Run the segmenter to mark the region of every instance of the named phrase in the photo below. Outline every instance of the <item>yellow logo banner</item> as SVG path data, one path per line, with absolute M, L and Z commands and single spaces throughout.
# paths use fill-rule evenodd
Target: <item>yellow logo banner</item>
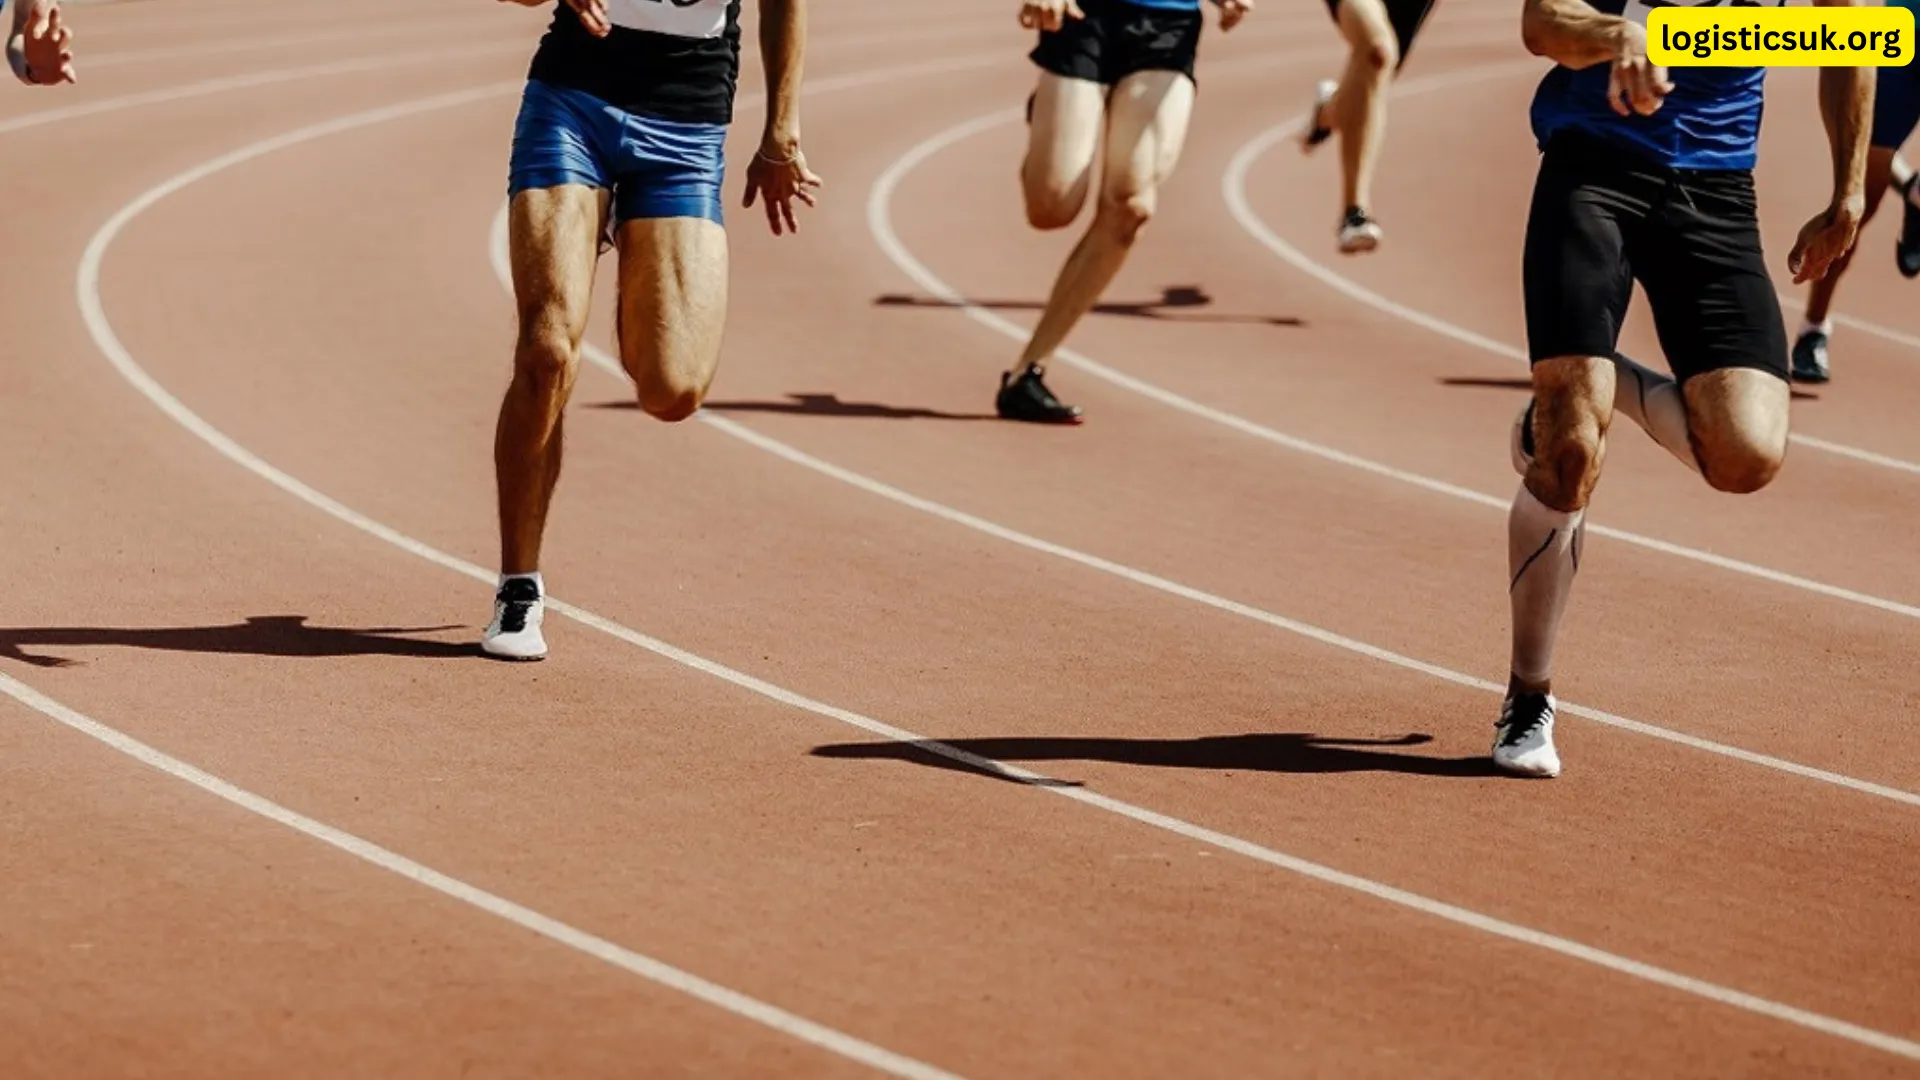
M 1843 7 L 1736 7 L 1670 5 L 1653 7 L 1645 16 L 1649 58 L 1655 64 L 1672 67 L 1897 67 L 1909 64 L 1914 56 L 1915 19 L 1913 10 L 1899 6 Z

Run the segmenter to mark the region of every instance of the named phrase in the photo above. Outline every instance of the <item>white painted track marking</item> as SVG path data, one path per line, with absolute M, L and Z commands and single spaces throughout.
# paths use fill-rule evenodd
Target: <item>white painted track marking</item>
M 555 598 L 548 605 L 558 614 L 769 699 L 1008 778 L 1038 786 L 1041 790 L 1326 883 L 1625 975 L 1920 1062 L 1920 1043 L 1707 982 L 1344 872 L 1083 789 L 1063 786 L 1043 775 L 987 759 L 846 710 L 822 703 L 698 656 Z M 77 299 L 91 336 L 115 370 L 168 416 L 225 457 L 310 506 L 401 549 L 491 587 L 497 576 L 480 566 L 438 550 L 347 507 L 259 458 L 189 409 L 142 369 L 113 332 L 99 293 L 101 265 L 113 240 L 131 221 L 169 195 L 225 169 L 298 144 L 355 129 L 477 101 L 500 92 L 499 86 L 486 86 L 349 115 L 257 142 L 179 174 L 146 192 L 111 217 L 88 244 L 76 276 Z M 136 743 L 101 724 L 75 725 L 55 712 L 49 714 L 125 753 Z M 897 1062 L 896 1075 L 942 1076 L 937 1070 L 910 1073 L 899 1070 L 919 1064 L 890 1055 L 867 1063 Z M 61 707 L 9 677 L 0 690 L 19 690 L 56 709 Z M 845 1036 L 851 1044 L 839 1053 L 868 1046 Z M 824 1029 L 807 1029 L 816 1045 Z M 722 999 L 702 998 L 727 1009 Z M 772 1009 L 775 1020 L 789 1016 Z
M 1345 296 L 1405 322 L 1527 366 L 1529 357 L 1525 349 L 1491 338 L 1386 297 L 1355 282 L 1286 241 L 1254 211 L 1247 196 L 1247 177 L 1253 164 L 1279 144 L 1303 130 L 1309 118 L 1303 113 L 1267 130 L 1245 144 L 1231 160 L 1222 177 L 1222 193 L 1232 217 L 1255 240 L 1284 261 Z M 1491 65 L 1409 81 L 1395 96 L 1413 96 L 1489 80 L 1520 71 L 1539 68 L 1535 65 Z M 1896 471 L 1920 475 L 1920 464 L 1833 441 L 1793 433 L 1789 435 L 1791 441 L 1826 453 Z M 1880 334 L 1892 340 L 1920 346 L 1920 341 L 1888 330 Z M 1880 332 L 1885 329 L 1851 320 L 1848 325 Z M 1791 307 L 1796 301 L 1782 294 L 1781 301 Z
M 920 1080 L 955 1080 L 955 1075 L 880 1048 L 621 946 L 441 872 L 360 837 L 301 814 L 175 758 L 60 703 L 11 677 L 0 673 L 0 692 L 69 728 L 94 739 L 139 762 L 253 814 L 315 839 L 347 854 L 586 955 L 779 1032 L 892 1075 Z
M 1056 352 L 1056 359 L 1107 382 L 1190 415 L 1276 445 L 1504 513 L 1510 510 L 1511 497 L 1495 496 L 1328 447 L 1200 403 L 1142 379 L 1120 372 L 1065 346 Z M 1030 333 L 1007 319 L 976 304 L 938 277 L 901 242 L 891 223 L 891 199 L 905 177 L 932 156 L 972 136 L 1022 117 L 1021 110 L 1010 110 L 977 117 L 928 138 L 905 153 L 875 182 L 869 197 L 869 228 L 879 246 L 902 272 L 934 296 L 954 306 L 971 319 L 1015 341 L 1025 343 Z M 1920 607 L 1589 521 L 1588 532 L 1680 558 L 1911 619 L 1920 619 Z M 1414 79 L 1406 85 L 1415 90 L 1426 84 Z

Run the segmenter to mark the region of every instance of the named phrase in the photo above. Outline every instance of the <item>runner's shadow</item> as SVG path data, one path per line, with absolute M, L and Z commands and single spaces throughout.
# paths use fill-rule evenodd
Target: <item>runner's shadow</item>
M 1097 761 L 1149 767 L 1304 774 L 1390 772 L 1439 777 L 1480 778 L 1500 775 L 1486 755 L 1450 758 L 1391 752 L 1383 748 L 1414 746 L 1432 742 L 1432 735 L 1416 733 L 1389 739 L 1334 738 L 1302 733 L 1249 733 L 1179 740 L 1082 737 L 1017 737 L 947 740 L 943 746 L 976 759 L 1011 762 Z M 966 761 L 927 742 L 831 744 L 814 748 L 813 756 L 844 759 L 895 759 L 933 767 L 972 772 L 1018 783 L 1037 782 L 992 769 L 985 761 Z M 1080 786 L 1074 781 L 1039 781 L 1045 786 Z
M 836 393 L 810 393 L 806 394 L 787 394 L 787 401 L 708 401 L 702 408 L 719 412 L 766 413 L 817 416 L 898 419 L 987 420 L 998 419 L 993 413 L 953 413 L 929 408 L 892 406 L 879 403 L 842 401 Z M 637 409 L 637 402 L 622 400 L 600 404 L 596 407 L 611 409 Z
M 1457 387 L 1504 389 L 1527 391 L 1532 390 L 1532 381 L 1526 378 L 1456 377 L 1443 377 L 1439 380 L 1443 385 Z M 1819 396 L 1794 387 L 1790 389 L 1791 397 L 1796 400 L 1819 400 Z
M 29 652 L 28 648 L 112 646 L 169 651 L 286 657 L 334 657 L 376 655 L 434 658 L 470 657 L 481 655 L 476 645 L 426 640 L 395 635 L 445 631 L 456 626 L 352 629 L 307 625 L 305 615 L 249 616 L 245 622 L 219 626 L 164 628 L 62 627 L 29 628 L 0 628 L 0 658 L 48 668 L 74 666 L 79 661 Z
M 1191 323 L 1225 323 L 1297 327 L 1306 325 L 1300 318 L 1287 316 L 1264 316 L 1200 313 L 1176 314 L 1177 310 L 1204 307 L 1211 304 L 1213 299 L 1197 286 L 1166 286 L 1157 300 L 1128 302 L 1103 301 L 1095 304 L 1091 313 Z M 954 301 L 903 294 L 883 294 L 874 300 L 876 306 L 946 309 L 956 309 L 966 305 Z M 968 304 L 986 309 L 1040 311 L 1045 307 L 1043 302 L 1015 300 L 969 300 Z

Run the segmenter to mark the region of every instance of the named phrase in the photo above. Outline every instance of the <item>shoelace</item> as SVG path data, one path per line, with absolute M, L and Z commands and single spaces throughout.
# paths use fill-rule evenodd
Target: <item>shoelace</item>
M 1517 745 L 1544 725 L 1553 712 L 1544 694 L 1522 694 L 1513 700 L 1503 720 L 1506 726 L 1501 741 L 1503 745 Z
M 518 633 L 526 628 L 529 615 L 539 598 L 531 588 L 521 587 L 519 582 L 514 582 L 503 588 L 498 597 L 502 605 L 500 625 L 503 633 Z

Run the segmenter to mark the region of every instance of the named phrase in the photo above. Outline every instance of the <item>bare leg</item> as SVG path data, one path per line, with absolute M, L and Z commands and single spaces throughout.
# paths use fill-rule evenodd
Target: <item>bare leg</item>
M 1029 131 L 1029 145 L 1021 165 L 1022 189 L 1029 223 L 1039 230 L 1063 229 L 1075 219 L 1086 201 L 1105 116 L 1107 87 L 1090 81 L 1068 78 L 1042 71 L 1036 87 Z
M 1689 380 L 1684 388 L 1690 428 L 1703 472 L 1710 485 L 1719 491 L 1740 494 L 1756 492 L 1771 482 L 1783 464 L 1788 444 L 1790 409 L 1789 384 L 1768 372 L 1745 368 L 1731 368 L 1704 373 Z
M 608 193 L 581 185 L 520 192 L 511 203 L 509 234 L 512 273 L 519 320 L 512 379 L 503 400 L 496 430 L 495 453 L 503 575 L 531 574 L 537 571 L 544 526 L 561 465 L 562 418 L 577 371 L 579 346 L 587 324 L 600 228 L 608 207 Z
M 1342 190 L 1343 208 L 1371 209 L 1371 184 L 1387 124 L 1387 89 L 1399 61 L 1398 43 L 1382 0 L 1339 0 L 1338 25 L 1349 47 L 1349 59 L 1337 92 L 1328 109 L 1341 141 Z
M 1179 72 L 1158 70 L 1135 73 L 1116 86 L 1108 107 L 1107 149 L 1095 219 L 1060 271 L 1036 330 L 1022 354 L 1016 373 L 1044 364 L 1096 302 L 1122 266 L 1139 232 L 1154 212 L 1159 187 L 1174 170 L 1183 145 L 1194 96 L 1194 84 Z
M 649 415 L 674 423 L 692 416 L 704 400 L 719 363 L 729 299 L 729 252 L 727 235 L 721 225 L 703 218 L 636 219 L 622 224 L 620 235 L 620 294 L 618 314 L 619 347 L 623 365 L 635 384 L 640 404 Z

